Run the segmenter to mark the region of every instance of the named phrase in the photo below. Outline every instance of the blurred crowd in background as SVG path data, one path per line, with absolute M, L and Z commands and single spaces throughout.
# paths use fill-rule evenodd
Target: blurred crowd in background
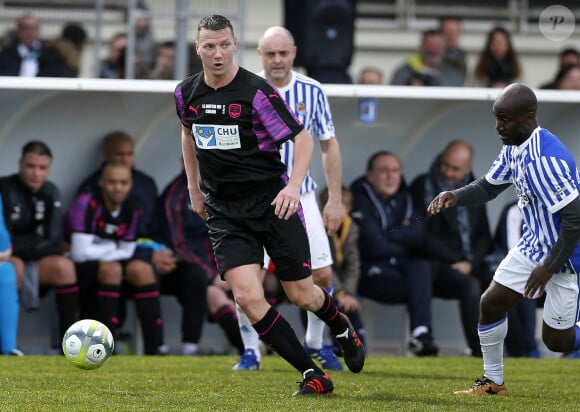
M 536 68 L 525 66 L 513 40 L 512 31 L 499 22 L 486 32 L 481 32 L 481 49 L 474 64 L 469 65 L 466 51 L 462 48 L 463 20 L 458 14 L 438 17 L 432 27 L 420 30 L 420 40 L 416 50 L 397 65 L 395 70 L 387 71 L 371 60 L 358 73 L 354 74 L 352 68 L 357 0 L 326 2 L 326 9 L 315 6 L 318 2 L 284 1 L 284 25 L 293 33 L 298 49 L 296 63 L 304 72 L 322 83 L 356 83 L 431 86 L 447 86 L 502 87 L 514 81 L 524 81 L 526 74 Z M 52 38 L 41 38 L 43 19 L 31 11 L 13 20 L 15 25 L 2 35 L 0 48 L 0 76 L 78 77 L 84 74 L 82 54 L 93 37 L 82 23 L 72 21 L 63 23 L 61 34 Z M 154 13 L 144 1 L 137 1 L 132 27 L 103 36 L 100 61 L 95 69 L 95 77 L 121 79 L 128 73 L 135 79 L 177 80 L 176 61 L 179 39 L 157 38 L 153 28 Z M 546 73 L 544 82 L 530 86 L 547 89 L 580 90 L 580 53 L 570 38 L 568 43 L 562 42 L 554 45 L 560 49 L 555 73 Z M 185 74 L 190 75 L 202 70 L 193 42 L 188 42 Z M 362 73 L 376 72 L 371 82 L 363 78 Z M 332 20 L 322 18 L 322 14 L 334 16 Z M 131 70 L 127 70 L 127 62 L 132 63 Z

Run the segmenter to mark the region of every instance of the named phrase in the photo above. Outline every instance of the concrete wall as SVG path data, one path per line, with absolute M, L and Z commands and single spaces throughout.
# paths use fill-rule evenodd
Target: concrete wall
M 175 82 L 0 78 L 0 176 L 16 172 L 21 146 L 30 139 L 43 139 L 53 148 L 54 162 L 50 178 L 62 189 L 66 207 L 70 203 L 75 189 L 85 176 L 96 168 L 100 161 L 101 136 L 114 129 L 122 129 L 133 135 L 137 143 L 136 164 L 155 178 L 160 189 L 180 170 L 180 124 L 176 116 L 172 96 Z M 327 90 L 344 159 L 344 183 L 348 184 L 363 172 L 369 155 L 379 149 L 392 150 L 401 157 L 408 181 L 427 170 L 432 160 L 448 141 L 460 138 L 469 141 L 475 148 L 475 175 L 483 174 L 495 158 L 500 147 L 491 112 L 492 101 L 498 91 L 491 89 L 473 89 L 415 88 L 380 86 L 328 86 Z M 540 103 L 538 117 L 541 125 L 552 130 L 580 157 L 580 149 L 577 121 L 580 115 L 580 92 L 543 91 L 538 93 Z M 369 313 L 383 313 L 371 322 L 377 322 L 377 343 L 370 343 L 378 350 L 392 350 L 390 335 L 401 336 L 403 328 L 397 325 L 402 315 L 390 307 L 367 303 Z M 464 347 L 459 322 L 444 320 L 456 318 L 454 302 L 435 305 L 436 330 L 434 335 L 449 348 Z M 22 342 L 38 349 L 39 342 L 48 342 L 49 311 L 44 309 L 38 314 L 22 314 Z M 377 103 L 377 120 L 371 123 L 363 123 L 359 116 L 359 103 L 361 98 L 375 98 Z M 179 318 L 177 305 L 168 297 L 166 311 L 168 342 L 175 342 L 178 334 L 175 318 Z M 488 210 L 491 222 L 495 225 L 500 208 L 511 197 L 509 193 L 489 205 Z M 209 346 L 224 345 L 221 332 L 212 324 L 208 329 Z M 313 157 L 312 172 L 318 182 L 324 182 L 319 152 Z

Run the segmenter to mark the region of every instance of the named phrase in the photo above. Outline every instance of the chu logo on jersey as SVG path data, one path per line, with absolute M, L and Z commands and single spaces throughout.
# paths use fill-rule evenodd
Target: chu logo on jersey
M 193 125 L 192 129 L 197 148 L 209 150 L 215 149 L 224 150 L 236 149 L 241 148 L 241 145 L 238 125 Z

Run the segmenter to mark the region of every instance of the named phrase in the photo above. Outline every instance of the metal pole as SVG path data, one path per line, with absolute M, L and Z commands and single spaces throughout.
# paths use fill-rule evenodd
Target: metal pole
M 95 34 L 93 51 L 94 55 L 93 57 L 94 65 L 94 77 L 96 78 L 100 77 L 100 50 L 102 42 L 102 30 L 103 22 L 104 4 L 104 0 L 96 0 L 96 5 Z
M 176 41 L 175 56 L 174 79 L 185 79 L 189 74 L 189 58 L 188 35 L 189 2 L 190 0 L 176 0 Z
M 238 4 L 238 29 L 239 27 L 238 36 L 238 52 L 237 61 L 240 66 L 244 66 L 245 48 L 245 18 L 246 4 L 245 0 L 240 0 Z
M 127 23 L 127 44 L 125 58 L 125 79 L 133 79 L 135 75 L 135 54 L 136 34 L 135 30 L 136 12 L 137 0 L 128 0 L 127 5 L 128 20 Z

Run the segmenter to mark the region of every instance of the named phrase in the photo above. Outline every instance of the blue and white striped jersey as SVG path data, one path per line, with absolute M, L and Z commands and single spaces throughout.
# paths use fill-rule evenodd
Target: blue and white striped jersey
M 330 108 L 327 97 L 323 90 L 319 82 L 298 72 L 292 71 L 292 78 L 287 86 L 277 89 L 288 105 L 312 136 L 321 141 L 328 140 L 334 136 L 334 128 Z M 292 172 L 294 149 L 292 141 L 286 141 L 280 149 L 281 158 L 283 162 L 287 167 L 287 173 L 289 177 Z M 317 189 L 316 183 L 308 171 L 301 188 L 301 194 Z M 264 76 L 263 71 L 259 74 Z
M 579 195 L 580 177 L 572 154 L 557 137 L 545 129 L 537 127 L 526 141 L 519 146 L 504 146 L 485 177 L 490 184 L 503 184 L 510 182 L 514 183 L 518 199 L 518 205 L 525 223 L 522 236 L 517 245 L 518 249 L 529 258 L 539 263 L 543 261 L 557 240 L 560 227 L 561 219 L 556 213 Z M 576 272 L 580 269 L 580 243 L 574 250 L 569 260 Z

